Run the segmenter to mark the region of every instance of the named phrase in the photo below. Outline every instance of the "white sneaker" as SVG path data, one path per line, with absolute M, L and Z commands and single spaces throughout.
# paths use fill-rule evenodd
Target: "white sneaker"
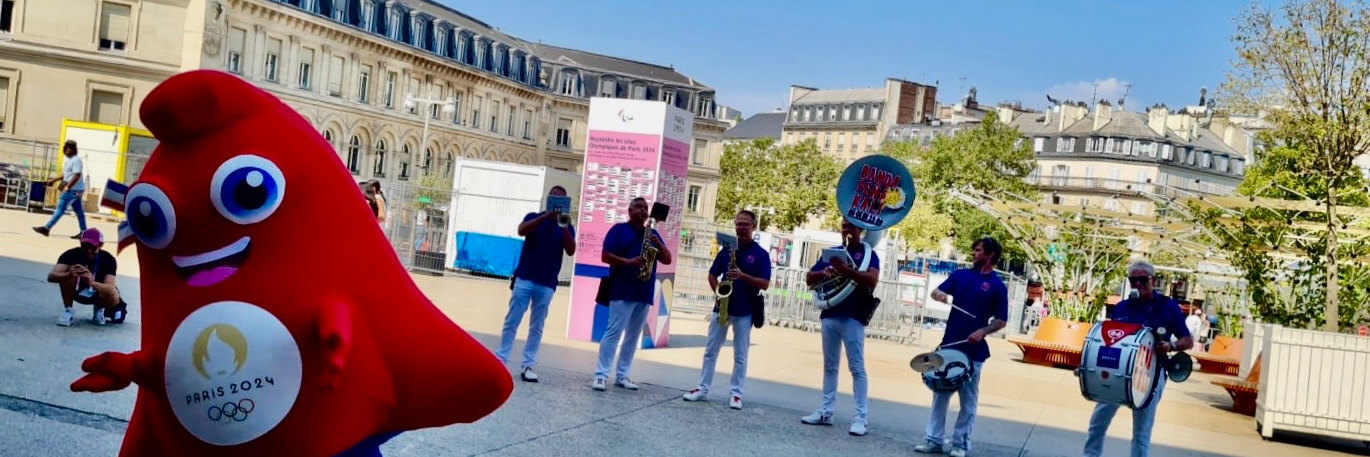
M 914 447 L 914 451 L 918 453 L 923 453 L 940 454 L 944 452 L 942 445 L 925 442 Z
M 57 321 L 57 325 L 65 327 L 71 326 L 74 316 L 73 312 L 70 308 L 66 308 L 62 315 L 61 315 Z
M 952 457 L 965 457 L 967 454 L 967 450 L 958 448 L 953 448 L 953 450 L 948 454 Z
M 740 396 L 732 396 L 729 403 L 729 408 L 736 410 L 742 410 L 742 402 Z
M 600 391 L 605 391 L 607 388 L 607 381 L 603 378 L 595 378 L 592 382 L 591 387 L 593 390 Z
M 94 307 L 92 322 L 94 325 L 101 326 L 105 325 L 106 321 L 106 318 L 103 311 L 103 308 L 98 307 Z
M 801 423 L 812 425 L 824 425 L 829 426 L 833 425 L 832 414 L 831 412 L 820 412 L 816 411 L 801 418 Z
M 697 388 L 684 394 L 682 397 L 684 401 L 692 402 L 703 401 L 707 399 L 707 393 Z
M 853 436 L 865 436 L 867 433 L 867 425 L 866 420 L 862 419 L 854 419 L 850 428 L 849 434 Z
M 635 391 L 639 390 L 639 386 L 628 378 L 620 378 L 615 382 L 615 386 L 623 388 L 628 390 Z
M 535 383 L 539 381 L 538 375 L 533 371 L 531 367 L 526 367 L 520 375 L 522 380 L 526 382 L 530 382 Z

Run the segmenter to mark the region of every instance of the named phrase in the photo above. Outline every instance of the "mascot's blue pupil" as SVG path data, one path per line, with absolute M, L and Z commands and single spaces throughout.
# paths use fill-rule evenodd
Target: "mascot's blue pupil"
M 134 198 L 129 213 L 129 222 L 134 232 L 141 237 L 146 239 L 155 238 L 164 231 L 166 222 L 162 210 L 158 204 L 146 197 Z
M 224 182 L 222 190 L 224 205 L 228 211 L 237 214 L 255 211 L 268 205 L 274 196 L 277 187 L 273 178 L 264 170 L 254 167 L 245 167 L 231 173 Z

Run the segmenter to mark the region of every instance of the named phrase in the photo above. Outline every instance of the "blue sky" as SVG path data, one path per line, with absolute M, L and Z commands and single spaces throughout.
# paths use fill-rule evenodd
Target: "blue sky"
M 1015 99 L 1031 107 L 1044 108 L 1048 92 L 1059 98 L 1087 100 L 1098 82 L 1100 97 L 1118 100 L 1129 83 L 1127 107 L 1135 111 L 1157 102 L 1174 107 L 1196 103 L 1200 86 L 1207 86 L 1211 95 L 1224 79 L 1233 55 L 1234 18 L 1248 2 L 1229 0 L 1175 0 L 889 1 L 851 0 L 843 2 L 823 1 L 606 0 L 497 2 L 468 0 L 438 0 L 520 38 L 675 67 L 682 72 L 717 89 L 719 101 L 749 115 L 784 107 L 791 83 L 829 89 L 878 86 L 886 76 L 939 85 L 938 100 L 947 104 L 959 99 L 970 86 L 976 86 L 981 104 Z

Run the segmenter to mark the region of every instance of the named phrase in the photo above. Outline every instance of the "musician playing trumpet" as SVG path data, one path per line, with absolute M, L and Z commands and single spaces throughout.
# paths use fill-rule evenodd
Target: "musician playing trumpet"
M 820 312 L 824 372 L 822 402 L 818 410 L 800 419 L 802 423 L 812 425 L 832 425 L 838 381 L 838 364 L 844 346 L 853 382 L 855 412 L 849 433 L 854 436 L 866 436 L 868 426 L 867 411 L 867 394 L 868 382 L 864 362 L 864 340 L 865 326 L 859 316 L 874 299 L 873 291 L 879 279 L 879 258 L 862 240 L 864 230 L 844 218 L 841 228 L 845 250 L 852 263 L 835 256 L 830 263 L 820 258 L 807 275 L 806 282 L 811 287 L 836 276 L 849 277 L 856 285 L 856 291 L 841 302 Z M 868 251 L 870 257 L 868 266 L 861 269 Z
M 1161 354 L 1187 350 L 1193 347 L 1193 338 L 1184 322 L 1185 316 L 1175 300 L 1154 290 L 1155 269 L 1149 262 L 1137 261 L 1127 267 L 1129 285 L 1138 293 L 1136 297 L 1124 300 L 1110 309 L 1110 320 L 1137 324 L 1154 329 L 1166 329 L 1156 340 L 1156 349 Z M 1146 408 L 1133 409 L 1133 434 L 1130 451 L 1131 457 L 1144 457 L 1148 455 L 1152 428 L 1157 410 L 1167 378 L 1163 373 L 1154 383 L 1152 399 Z M 1097 457 L 1102 455 L 1106 432 L 1120 405 L 1115 404 L 1097 403 L 1090 420 L 1083 455 L 1087 457 Z M 1175 342 L 1170 341 L 1172 336 L 1176 338 Z
M 628 377 L 648 311 L 654 299 L 656 271 L 656 263 L 671 264 L 673 257 L 654 228 L 649 229 L 646 224 L 649 216 L 648 204 L 644 198 L 636 197 L 628 207 L 629 221 L 613 225 L 605 236 L 601 260 L 610 267 L 609 318 L 605 332 L 600 342 L 598 362 L 591 388 L 598 391 L 606 391 L 610 365 L 617 349 L 619 354 L 614 385 L 629 390 L 638 390 L 639 386 Z M 655 258 L 649 260 L 650 255 L 643 255 L 649 248 L 655 248 Z M 622 350 L 617 347 L 621 337 Z
M 729 407 L 738 410 L 742 408 L 743 385 L 746 375 L 748 349 L 755 308 L 761 305 L 761 291 L 769 289 L 771 274 L 771 263 L 768 251 L 752 241 L 756 219 L 754 212 L 742 210 L 735 217 L 736 246 L 723 246 L 718 253 L 709 271 L 708 283 L 718 297 L 710 321 L 699 385 L 682 396 L 685 401 L 702 401 L 707 399 L 714 372 L 719 351 L 726 338 L 728 326 L 733 328 L 734 366 L 730 384 Z
M 516 334 L 525 312 L 531 309 L 520 374 L 521 379 L 526 382 L 538 382 L 538 377 L 534 370 L 545 320 L 548 314 L 549 305 L 558 284 L 558 278 L 562 265 L 562 255 L 574 255 L 576 247 L 575 227 L 567 221 L 565 225 L 560 224 L 568 215 L 557 208 L 539 213 L 528 213 L 516 230 L 519 235 L 525 237 L 511 287 L 512 294 L 502 330 L 500 345 L 495 353 L 501 361 L 507 363 L 512 350 Z M 548 193 L 548 199 L 567 196 L 566 190 L 560 186 L 553 186 Z

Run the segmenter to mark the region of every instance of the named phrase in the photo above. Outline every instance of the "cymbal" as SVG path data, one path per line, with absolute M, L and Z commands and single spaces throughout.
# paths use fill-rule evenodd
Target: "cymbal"
M 913 370 L 920 373 L 925 372 L 939 368 L 944 364 L 944 360 L 942 356 L 934 352 L 930 353 L 920 354 L 916 356 L 910 361 L 910 365 Z

